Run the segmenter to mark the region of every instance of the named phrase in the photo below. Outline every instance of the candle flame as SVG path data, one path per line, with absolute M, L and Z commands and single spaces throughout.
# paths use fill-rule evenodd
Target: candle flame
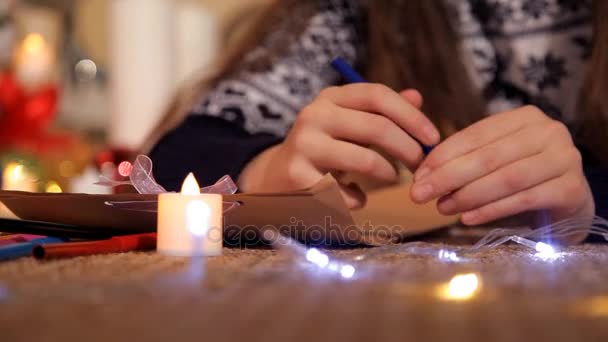
M 184 195 L 199 195 L 201 194 L 200 189 L 200 187 L 196 179 L 193 174 L 194 173 L 189 173 L 185 180 L 184 181 L 181 190 L 181 194 Z
M 41 34 L 37 33 L 29 33 L 25 38 L 23 42 L 23 52 L 27 54 L 35 54 L 39 52 L 44 50 L 46 46 L 45 40 Z

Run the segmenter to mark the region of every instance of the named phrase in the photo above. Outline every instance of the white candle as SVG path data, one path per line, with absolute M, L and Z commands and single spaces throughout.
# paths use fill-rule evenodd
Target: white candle
M 218 194 L 201 194 L 199 185 L 193 175 L 189 174 L 183 184 L 181 193 L 174 193 L 160 194 L 158 198 L 158 222 L 157 251 L 163 254 L 177 256 L 214 256 L 221 255 L 223 246 L 222 195 Z
M 28 89 L 33 90 L 41 86 L 46 84 L 52 80 L 54 61 L 54 56 L 52 50 L 46 42 L 42 35 L 35 33 L 29 33 L 17 49 L 15 57 L 15 66 L 16 76 L 20 83 Z
M 126 148 L 138 149 L 156 125 L 170 101 L 176 86 L 175 73 L 174 0 L 113 0 L 109 2 L 110 12 L 110 37 L 109 42 L 111 71 L 110 80 L 110 105 L 109 140 L 111 145 Z
M 37 184 L 34 178 L 29 174 L 24 166 L 18 163 L 13 163 L 8 164 L 5 168 L 2 175 L 2 190 L 36 192 L 37 188 Z

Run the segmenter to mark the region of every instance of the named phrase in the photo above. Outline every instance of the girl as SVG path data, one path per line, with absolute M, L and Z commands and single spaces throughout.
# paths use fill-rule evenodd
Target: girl
M 437 209 L 443 214 L 461 214 L 462 223 L 473 226 L 525 212 L 542 212 L 545 223 L 575 216 L 591 218 L 596 209 L 588 179 L 594 182 L 598 208 L 604 209 L 601 162 L 608 161 L 604 139 L 608 112 L 608 25 L 602 18 L 608 17 L 608 1 L 554 0 L 280 0 L 259 21 L 255 31 L 230 56 L 219 74 L 204 83 L 208 90 L 197 89 L 198 100 L 189 109 L 187 117 L 160 139 L 151 152 L 159 182 L 175 190 L 191 169 L 207 185 L 227 173 L 238 179 L 242 191 L 279 191 L 308 187 L 329 171 L 338 176 L 351 172 L 384 182 L 396 182 L 398 173 L 391 160 L 399 161 L 415 174 L 410 196 L 419 204 L 438 199 Z M 350 61 L 373 83 L 342 85 L 342 79 L 328 67 L 332 59 L 340 56 Z M 365 203 L 365 193 L 355 184 L 341 184 L 344 199 L 352 209 Z M 437 147 L 426 157 L 418 142 Z M 177 117 L 168 117 L 161 127 L 172 126 Z

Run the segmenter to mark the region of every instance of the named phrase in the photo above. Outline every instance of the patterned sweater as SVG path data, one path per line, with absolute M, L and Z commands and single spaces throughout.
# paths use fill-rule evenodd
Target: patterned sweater
M 209 184 L 225 174 L 237 177 L 248 161 L 265 149 L 280 142 L 284 138 L 300 110 L 311 101 L 324 87 L 341 84 L 341 77 L 329 68 L 330 61 L 338 55 L 358 66 L 365 66 L 366 47 L 362 38 L 362 24 L 366 19 L 365 1 L 333 0 L 317 0 L 319 4 L 318 11 L 310 18 L 301 34 L 291 39 L 285 54 L 266 68 L 247 68 L 247 61 L 269 49 L 289 30 L 290 22 L 285 22 L 260 45 L 245 57 L 243 68 L 218 84 L 212 91 L 204 95 L 181 125 L 161 139 L 151 153 L 158 181 L 170 189 L 177 189 L 188 172 L 194 171 L 202 183 Z M 551 116 L 568 124 L 574 119 L 577 96 L 591 51 L 591 0 L 443 0 L 457 12 L 454 24 L 462 38 L 462 55 L 473 83 L 485 100 L 488 114 L 530 104 L 538 106 Z M 603 171 L 589 168 L 589 178 L 596 196 L 607 197 L 608 190 Z

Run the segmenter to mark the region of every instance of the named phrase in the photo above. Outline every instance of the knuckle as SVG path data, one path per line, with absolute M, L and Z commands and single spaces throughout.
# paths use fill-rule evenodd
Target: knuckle
M 520 173 L 516 171 L 504 171 L 502 176 L 503 182 L 504 185 L 507 190 L 515 191 L 523 188 L 525 184 L 525 176 Z
M 561 206 L 570 207 L 579 204 L 585 200 L 586 184 L 586 180 L 581 176 L 572 176 L 569 180 L 565 182 L 561 195 L 558 199 Z
M 480 158 L 479 162 L 482 169 L 483 170 L 487 173 L 491 172 L 497 169 L 500 165 L 499 158 L 498 154 L 493 151 L 486 151 Z
M 523 114 L 521 115 L 526 115 L 526 116 L 538 119 L 541 118 L 545 118 L 546 116 L 542 110 L 538 107 L 534 105 L 527 105 L 522 108 L 524 110 L 520 112 Z
M 375 116 L 372 121 L 370 121 L 370 129 L 368 130 L 369 138 L 373 141 L 377 141 L 381 140 L 389 134 L 394 125 L 390 120 L 384 117 L 380 116 Z
M 429 155 L 425 157 L 423 155 L 423 161 L 421 166 L 423 166 L 431 170 L 433 170 L 437 169 L 440 165 L 439 161 L 439 157 L 436 156 L 440 153 L 436 153 L 440 151 L 440 147 L 436 147 Z M 420 149 L 420 153 L 422 156 L 422 149 Z
M 537 192 L 535 191 L 526 191 L 521 194 L 519 201 L 520 207 L 527 208 L 535 208 L 538 206 L 539 202 L 539 196 Z
M 386 86 L 387 85 L 377 84 L 371 84 L 369 88 L 369 96 L 370 104 L 375 107 L 381 106 L 383 104 L 386 97 L 387 93 L 391 89 Z
M 379 163 L 379 159 L 377 155 L 374 153 L 370 151 L 366 152 L 368 153 L 363 153 L 360 157 L 360 159 L 357 164 L 357 167 L 360 173 L 368 174 L 374 171 L 377 167 Z
M 563 123 L 559 121 L 555 120 L 551 120 L 547 125 L 547 129 L 553 137 L 569 136 L 570 134 L 568 129 L 566 125 Z
M 473 206 L 473 202 L 471 196 L 463 190 L 459 190 L 461 191 L 457 191 L 451 195 L 450 194 L 450 199 L 453 201 L 455 208 L 462 210 L 464 209 L 465 210 L 472 207 Z
M 298 187 L 302 184 L 305 177 L 304 173 L 304 169 L 301 164 L 294 160 L 289 163 L 286 168 L 286 174 L 285 176 L 288 183 L 291 187 Z
M 308 105 L 301 110 L 298 116 L 298 120 L 297 120 L 300 125 L 308 125 L 315 122 L 319 116 L 320 106 L 318 100 Z
M 329 86 L 331 87 L 327 87 L 320 91 L 318 98 L 327 98 L 331 96 L 334 93 L 339 90 L 340 87 L 336 86 Z
M 583 162 L 583 158 L 581 153 L 577 148 L 573 146 L 570 150 L 568 154 L 569 154 L 572 164 L 576 165 L 578 167 L 582 167 Z
M 491 219 L 495 219 L 501 216 L 501 214 L 497 207 L 493 205 L 488 205 L 483 207 L 476 210 L 476 221 L 481 222 L 486 222 L 490 220 Z
M 312 148 L 311 144 L 313 143 L 313 139 L 310 138 L 310 134 L 304 129 L 299 129 L 292 134 L 291 140 L 292 146 L 295 151 L 299 153 L 304 153 Z

